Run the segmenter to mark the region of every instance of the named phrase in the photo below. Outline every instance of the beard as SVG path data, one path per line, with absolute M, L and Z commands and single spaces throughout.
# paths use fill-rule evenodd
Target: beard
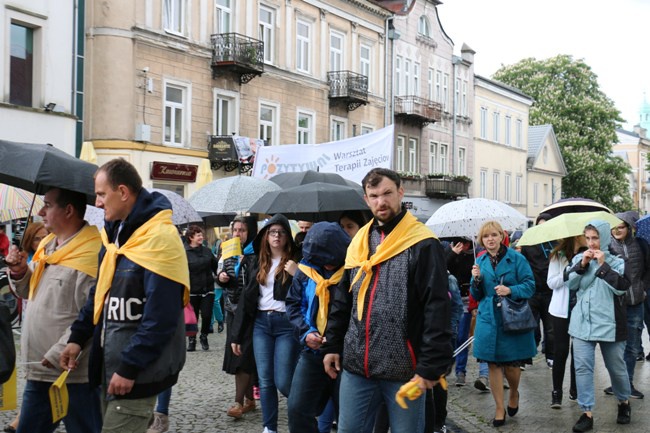
M 400 210 L 400 208 L 395 209 L 387 208 L 382 210 L 382 211 L 386 212 L 382 215 L 375 214 L 374 217 L 376 220 L 383 224 L 390 222 L 393 219 L 399 214 Z

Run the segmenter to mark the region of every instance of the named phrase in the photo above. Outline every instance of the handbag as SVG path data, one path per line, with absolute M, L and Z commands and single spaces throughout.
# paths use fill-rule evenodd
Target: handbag
M 524 333 L 533 330 L 537 327 L 537 322 L 535 319 L 527 299 L 514 300 L 509 297 L 500 297 L 499 302 L 501 310 L 503 327 L 505 332 L 514 333 Z
M 184 308 L 184 313 L 186 332 L 186 336 L 191 337 L 195 336 L 198 332 L 197 318 L 193 306 L 189 302 Z

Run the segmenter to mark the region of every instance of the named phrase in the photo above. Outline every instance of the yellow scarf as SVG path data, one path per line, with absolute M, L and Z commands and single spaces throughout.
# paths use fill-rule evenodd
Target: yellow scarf
M 372 277 L 372 268 L 381 263 L 388 260 L 421 241 L 430 238 L 437 239 L 433 232 L 420 222 L 411 214 L 407 211 L 403 218 L 382 242 L 378 246 L 374 254 L 369 258 L 369 235 L 373 220 L 360 229 L 353 239 L 347 250 L 345 269 L 360 268 L 352 282 L 350 290 L 359 279 L 363 272 L 365 276 L 362 282 L 357 299 L 357 306 L 358 320 L 362 320 L 365 296 Z
M 328 310 L 330 295 L 328 287 L 339 283 L 344 273 L 344 268 L 342 267 L 328 279 L 324 279 L 316 270 L 303 264 L 299 264 L 298 267 L 306 276 L 316 282 L 316 294 L 319 300 L 319 307 L 317 317 L 317 327 L 321 335 L 324 335 L 327 322 Z
M 30 280 L 29 300 L 33 299 L 35 295 L 46 265 L 58 265 L 68 267 L 84 273 L 92 277 L 96 277 L 97 273 L 98 254 L 101 246 L 100 236 L 96 226 L 85 225 L 69 242 L 49 255 L 45 254 L 45 247 L 57 236 L 51 233 L 43 239 L 33 257 L 34 268 Z
M 186 254 L 177 231 L 172 223 L 171 210 L 163 210 L 139 227 L 119 249 L 114 243 L 110 243 L 105 229 L 101 231 L 101 238 L 106 251 L 100 266 L 94 301 L 94 324 L 98 323 L 102 311 L 105 298 L 110 290 L 116 267 L 117 255 L 123 255 L 135 263 L 154 273 L 183 285 L 184 289 L 183 301 L 185 306 L 189 301 L 189 269 Z

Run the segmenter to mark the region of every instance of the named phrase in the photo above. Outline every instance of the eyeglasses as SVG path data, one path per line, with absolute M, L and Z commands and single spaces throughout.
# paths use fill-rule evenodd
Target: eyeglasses
M 281 237 L 286 235 L 287 233 L 286 231 L 282 230 L 269 230 L 268 232 L 269 236 Z

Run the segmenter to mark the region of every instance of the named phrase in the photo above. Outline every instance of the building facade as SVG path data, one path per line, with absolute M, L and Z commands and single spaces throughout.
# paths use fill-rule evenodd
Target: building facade
M 544 208 L 562 198 L 562 178 L 568 174 L 552 125 L 548 125 L 528 126 L 527 188 L 527 210 L 526 214 L 531 220 L 535 219 Z
M 642 216 L 650 212 L 650 179 L 648 169 L 648 155 L 650 155 L 650 140 L 646 135 L 646 129 L 638 125 L 634 127 L 634 131 L 628 131 L 621 129 L 616 129 L 617 141 L 613 146 L 613 153 L 620 156 L 630 165 L 631 171 L 629 175 L 629 192 L 633 201 L 634 209 L 638 210 Z

